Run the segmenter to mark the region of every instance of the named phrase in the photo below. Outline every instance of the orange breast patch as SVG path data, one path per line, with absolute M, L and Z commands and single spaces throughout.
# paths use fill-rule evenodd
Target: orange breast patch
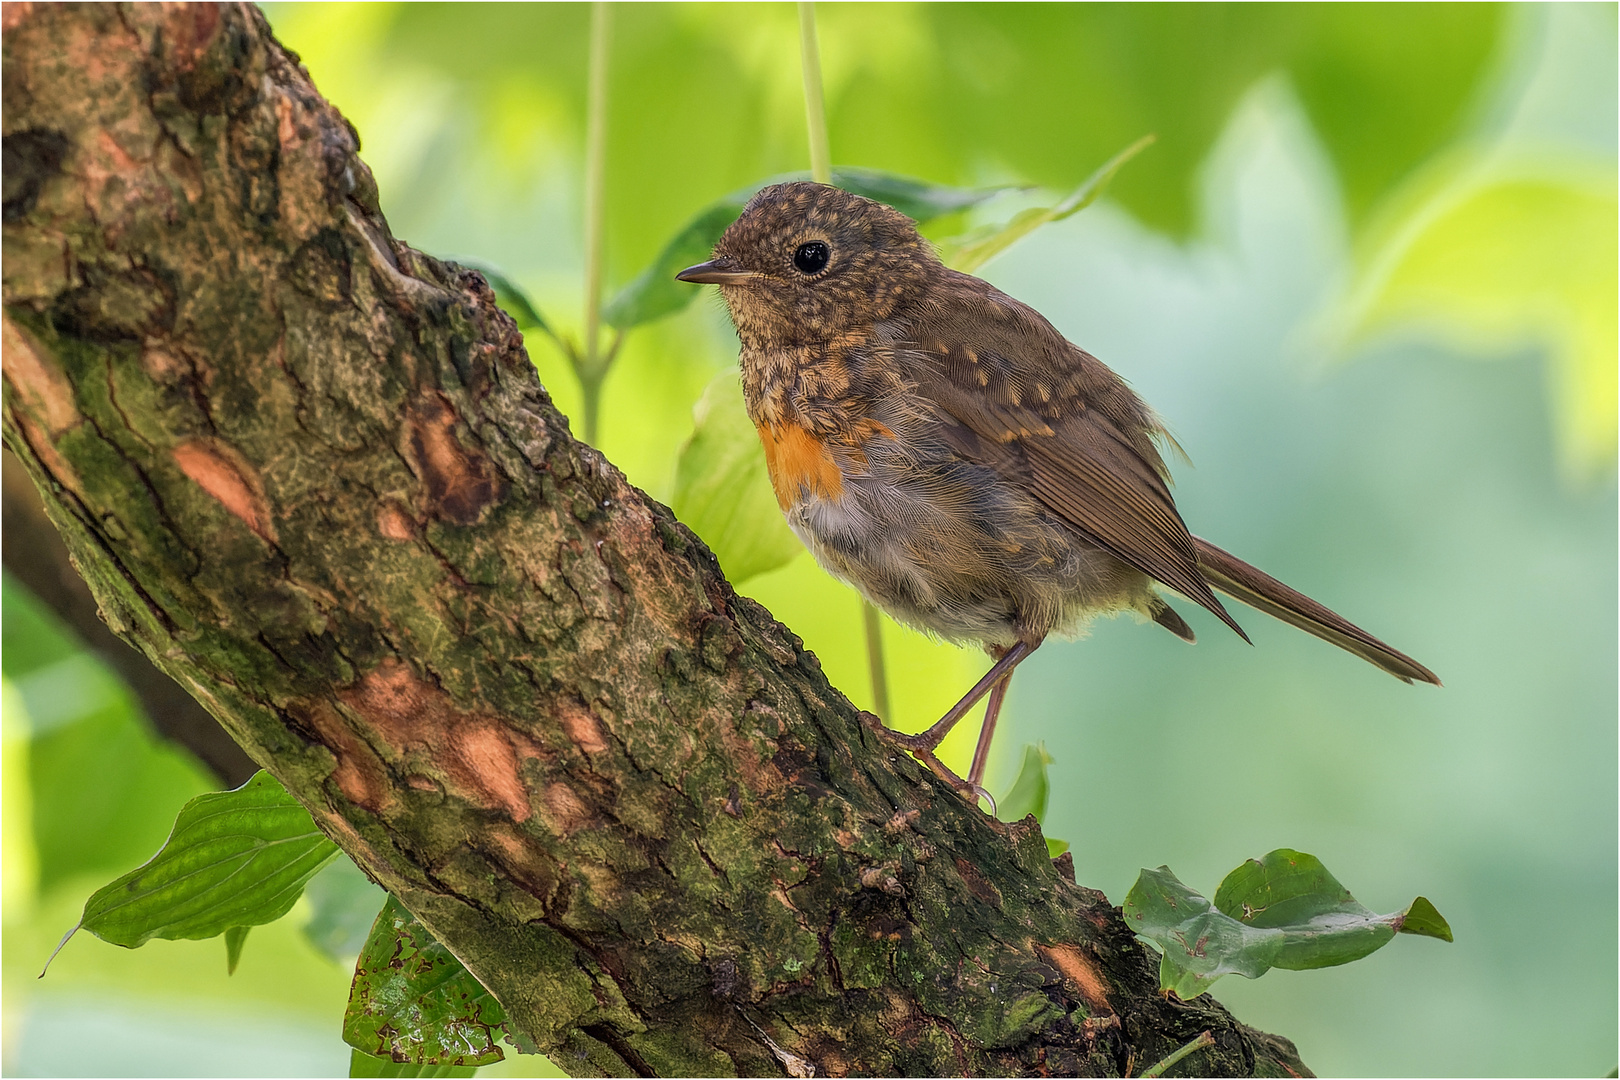
M 765 423 L 756 425 L 764 450 L 772 485 L 780 506 L 786 510 L 798 502 L 803 490 L 834 501 L 842 496 L 843 475 L 829 448 L 812 433 L 797 424 L 789 422 L 778 426 Z

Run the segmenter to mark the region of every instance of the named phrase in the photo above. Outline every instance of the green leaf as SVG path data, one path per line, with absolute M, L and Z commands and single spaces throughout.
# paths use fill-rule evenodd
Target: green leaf
M 669 241 L 653 262 L 616 294 L 603 308 L 602 319 L 607 325 L 623 330 L 664 317 L 682 309 L 694 299 L 700 291 L 689 284 L 676 281 L 675 274 L 687 267 L 707 260 L 723 232 L 739 215 L 757 187 L 725 197 L 702 210 Z
M 1453 935 L 1448 923 L 1425 897 L 1419 895 L 1396 922 L 1396 932 L 1432 937 L 1448 942 L 1453 942 Z
M 1043 742 L 1036 745 L 1026 744 L 1020 771 L 1010 789 L 996 804 L 1000 821 L 1017 822 L 1032 813 L 1039 822 L 1044 819 L 1049 793 L 1047 766 L 1055 761 L 1046 750 Z M 1050 857 L 1055 859 L 1071 848 L 1069 842 L 1048 837 L 1046 843 Z
M 349 857 L 337 858 L 308 882 L 305 892 L 312 909 L 311 919 L 303 928 L 304 935 L 315 948 L 336 962 L 352 964 L 366 942 L 377 915 L 386 900 L 387 893 L 369 880 Z
M 1055 761 L 1042 744 L 1026 744 L 1020 770 L 1012 786 L 997 803 L 1000 820 L 1016 822 L 1033 813 L 1038 821 L 1044 818 L 1049 796 L 1047 766 Z
M 233 975 L 239 964 L 244 944 L 251 927 L 245 926 L 235 926 L 226 930 L 224 937 L 227 953 L 227 959 L 228 973 Z
M 976 206 L 1001 193 L 1019 189 L 1019 185 L 1003 185 L 979 188 L 959 188 L 936 184 L 878 170 L 852 167 L 839 167 L 832 170 L 832 185 L 890 206 L 921 224 L 943 216 Z M 797 175 L 782 179 L 801 179 L 806 177 Z
M 687 306 L 700 292 L 689 284 L 676 281 L 674 275 L 686 267 L 707 260 L 720 237 L 758 191 L 774 183 L 808 179 L 808 174 L 796 173 L 771 178 L 729 194 L 700 211 L 665 246 L 656 259 L 608 302 L 602 313 L 605 324 L 623 330 L 672 314 Z M 942 215 L 971 207 L 1007 189 L 1003 187 L 968 189 L 954 188 L 869 169 L 841 168 L 832 170 L 834 185 L 892 206 L 921 223 Z
M 520 330 L 537 329 L 549 335 L 552 330 L 528 295 L 503 272 L 494 266 L 481 260 L 455 258 L 447 260 L 477 271 L 485 277 L 495 294 L 498 304 L 514 319 Z
M 505 1058 L 495 1038 L 507 1019 L 502 1007 L 466 968 L 393 897 L 389 896 L 358 959 L 343 1027 L 344 1041 L 359 1051 L 405 1064 L 471 1066 L 490 1064 Z
M 1217 911 L 1207 899 L 1183 885 L 1165 865 L 1155 870 L 1143 869 L 1123 904 L 1126 922 L 1136 934 L 1154 944 L 1161 951 L 1160 988 L 1173 991 L 1186 1001 L 1196 996 L 1223 975 L 1235 973 L 1254 979 L 1268 971 L 1282 942 L 1282 930 L 1252 928 Z
M 679 453 L 671 505 L 678 517 L 708 544 L 734 585 L 785 564 L 804 550 L 783 517 L 770 485 L 762 445 L 745 409 L 735 369 L 712 379 L 694 409 L 695 431 Z
M 470 1077 L 476 1075 L 476 1066 L 424 1065 L 396 1062 L 391 1059 L 367 1054 L 357 1049 L 351 1049 L 350 1077 L 402 1077 L 409 1078 Z
M 1114 176 L 1126 163 L 1156 140 L 1151 134 L 1138 139 L 1105 163 L 1065 198 L 1051 207 L 1025 209 L 1003 225 L 987 227 L 942 243 L 942 256 L 947 264 L 965 273 L 971 273 L 1039 227 L 1068 217 L 1090 205 L 1103 193 Z
M 1296 970 L 1338 965 L 1362 958 L 1388 942 L 1396 932 L 1393 923 L 1401 915 L 1379 916 L 1359 903 L 1314 856 L 1287 849 L 1277 849 L 1259 860 L 1250 859 L 1227 875 L 1216 892 L 1215 907 L 1228 916 L 1252 927 L 1285 930 L 1285 938 L 1276 955 L 1273 966 Z
M 1258 860 L 1249 860 L 1225 877 L 1213 903 L 1184 886 L 1165 866 L 1155 871 L 1143 870 L 1123 905 L 1129 926 L 1161 951 L 1161 986 L 1186 999 L 1204 991 L 1220 976 L 1233 973 L 1256 979 L 1272 967 L 1300 970 L 1332 966 L 1357 960 L 1384 946 L 1399 931 L 1452 940 L 1449 926 L 1428 901 L 1420 897 L 1403 912 L 1379 916 L 1358 903 L 1313 855 L 1281 848 Z
M 338 854 L 338 850 L 315 826 L 308 812 L 268 773 L 261 771 L 235 791 L 208 793 L 193 799 L 180 811 L 167 842 L 149 862 L 97 891 L 86 904 L 79 926 L 108 942 L 134 948 L 153 938 L 198 939 L 273 921 L 291 909 L 309 879 Z

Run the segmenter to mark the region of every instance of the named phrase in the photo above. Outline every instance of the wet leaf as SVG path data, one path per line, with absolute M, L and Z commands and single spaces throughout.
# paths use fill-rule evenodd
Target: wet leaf
M 733 369 L 712 380 L 694 409 L 695 430 L 677 458 L 675 489 L 670 504 L 679 518 L 709 545 L 734 585 L 785 564 L 805 549 L 786 524 L 769 481 L 763 449 L 745 409 L 737 375 Z
M 1003 225 L 986 227 L 942 243 L 942 257 L 948 265 L 965 273 L 971 273 L 1041 226 L 1069 217 L 1090 205 L 1103 193 L 1114 176 L 1125 164 L 1155 141 L 1155 136 L 1146 134 L 1105 163 L 1065 198 L 1051 207 L 1025 209 Z
M 112 943 L 133 948 L 153 938 L 200 939 L 274 921 L 292 908 L 308 880 L 338 854 L 338 849 L 317 829 L 308 812 L 268 773 L 261 771 L 235 791 L 207 793 L 189 801 L 179 814 L 167 842 L 150 861 L 97 891 L 87 902 L 79 926 Z
M 737 218 L 753 195 L 766 186 L 786 181 L 808 179 L 808 174 L 797 173 L 774 177 L 727 195 L 700 211 L 669 241 L 654 261 L 613 297 L 603 308 L 603 322 L 622 330 L 669 315 L 685 307 L 701 292 L 690 284 L 676 281 L 674 275 L 684 268 L 707 260 L 726 228 Z M 1001 187 L 968 189 L 951 187 L 868 169 L 840 168 L 832 170 L 834 185 L 895 207 L 920 223 L 982 202 L 1009 188 Z
M 1165 867 L 1142 871 L 1123 905 L 1128 925 L 1161 951 L 1161 987 L 1188 999 L 1206 990 L 1220 976 L 1234 973 L 1257 979 L 1272 967 L 1299 970 L 1339 965 L 1365 957 L 1387 943 L 1398 931 L 1452 940 L 1449 926 L 1428 901 L 1420 896 L 1405 911 L 1379 916 L 1360 904 L 1314 856 L 1282 848 L 1258 860 L 1249 860 L 1224 878 L 1213 903 L 1184 885 Z
M 352 1048 L 349 1076 L 353 1078 L 366 1077 L 432 1078 L 447 1077 L 470 1077 L 476 1075 L 476 1066 L 424 1065 L 396 1062 L 389 1058 L 377 1057 Z
M 343 856 L 334 861 L 308 881 L 305 892 L 313 913 L 303 929 L 304 935 L 315 948 L 336 962 L 352 964 L 362 949 L 387 895 L 383 889 L 371 882 L 349 857 Z
M 1252 928 L 1219 912 L 1207 899 L 1184 886 L 1165 865 L 1155 870 L 1143 869 L 1123 904 L 1126 922 L 1137 935 L 1156 945 L 1161 953 L 1160 988 L 1173 991 L 1186 1001 L 1197 996 L 1223 975 L 1234 973 L 1257 979 L 1271 967 L 1283 935 L 1281 930 Z
M 505 1054 L 495 1043 L 507 1018 L 502 1007 L 466 968 L 393 897 L 388 898 L 358 959 L 343 1027 L 343 1038 L 352 1047 L 365 1054 L 419 1066 L 479 1066 L 502 1060 Z

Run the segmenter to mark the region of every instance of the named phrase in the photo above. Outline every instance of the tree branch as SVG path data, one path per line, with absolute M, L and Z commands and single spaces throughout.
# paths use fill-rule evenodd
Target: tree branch
M 181 687 L 106 627 L 101 619 L 95 599 L 71 563 L 67 549 L 47 515 L 38 492 L 13 454 L 3 453 L 3 558 L 5 569 L 22 583 L 128 685 L 157 733 L 191 752 L 228 787 L 241 786 L 258 768 L 208 712 Z
M 794 1063 L 822 1074 L 1127 1073 L 1210 1029 L 1215 1043 L 1177 1068 L 1229 1075 L 1304 1073 L 1291 1045 L 1241 1026 L 1207 996 L 1189 1004 L 1158 994 L 1154 962 L 1102 895 L 1064 880 L 1033 821 L 1003 826 L 967 805 L 910 760 L 889 755 L 792 634 L 730 588 L 704 545 L 567 429 L 481 276 L 426 257 L 391 239 L 354 134 L 249 6 L 14 7 L 5 10 L 4 440 L 25 464 L 111 627 L 198 699 L 372 876 L 398 896 L 496 995 L 517 1025 L 571 1073 L 779 1074 Z

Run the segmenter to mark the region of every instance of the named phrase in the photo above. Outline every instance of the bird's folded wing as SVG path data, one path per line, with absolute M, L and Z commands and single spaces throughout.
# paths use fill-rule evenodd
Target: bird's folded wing
M 954 440 L 958 450 L 1027 484 L 1033 495 L 1056 515 L 1103 549 L 1210 610 L 1240 634 L 1244 635 L 1199 572 L 1196 547 L 1172 500 L 1165 468 L 1152 439 L 1163 432 L 1149 409 L 1103 364 L 1066 341 L 1040 314 L 984 286 L 986 294 L 960 298 L 942 318 L 929 320 L 926 333 L 913 332 L 907 345 L 919 359 L 909 373 L 920 391 L 965 429 Z

